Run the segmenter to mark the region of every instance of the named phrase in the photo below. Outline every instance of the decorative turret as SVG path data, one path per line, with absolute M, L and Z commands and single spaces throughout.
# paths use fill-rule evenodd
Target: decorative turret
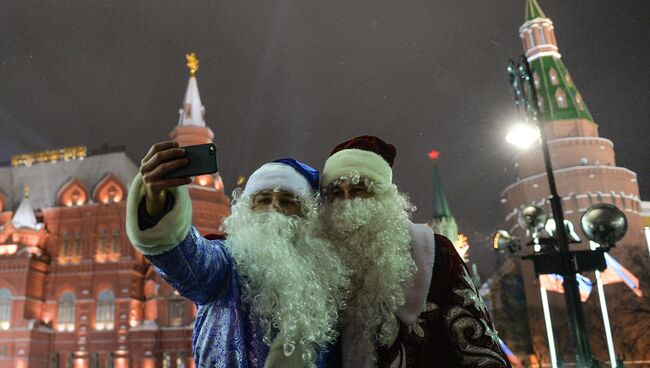
M 558 50 L 553 23 L 544 13 L 536 0 L 527 0 L 525 21 L 519 29 L 519 36 L 522 40 L 524 49 L 532 70 L 534 82 L 538 93 L 538 98 L 541 112 L 544 116 L 545 121 L 575 119 L 585 119 L 593 123 L 593 119 L 587 108 L 568 71 L 561 60 L 561 55 Z
M 13 226 L 17 229 L 23 228 L 27 228 L 35 230 L 39 230 L 43 225 L 38 223 L 33 209 L 29 200 L 29 187 L 25 185 L 24 190 L 24 197 L 14 215 L 12 221 Z
M 47 238 L 47 232 L 43 223 L 39 223 L 37 219 L 29 198 L 29 187 L 24 185 L 24 193 L 23 198 L 19 206 L 13 215 L 10 224 L 0 229 L 0 245 L 0 254 L 12 254 L 22 249 L 30 253 L 40 255 Z
M 458 228 L 455 219 L 450 210 L 442 188 L 440 176 L 437 164 L 437 160 L 440 154 L 437 150 L 433 150 L 427 154 L 433 163 L 433 183 L 434 187 L 433 198 L 433 209 L 431 226 L 434 232 L 445 236 L 453 242 L 458 241 Z

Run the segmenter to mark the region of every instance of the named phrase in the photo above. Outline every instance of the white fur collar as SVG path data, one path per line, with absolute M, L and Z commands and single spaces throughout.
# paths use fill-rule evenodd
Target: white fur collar
M 413 282 L 407 289 L 405 293 L 405 304 L 396 311 L 398 317 L 404 324 L 409 325 L 416 322 L 425 305 L 430 286 L 434 262 L 435 251 L 434 236 L 431 228 L 426 225 L 420 224 L 411 224 L 410 228 L 412 256 L 416 264 L 417 269 L 414 275 Z

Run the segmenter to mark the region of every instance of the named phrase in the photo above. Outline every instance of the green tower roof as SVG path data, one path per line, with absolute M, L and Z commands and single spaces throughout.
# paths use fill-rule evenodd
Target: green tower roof
M 530 62 L 531 69 L 536 87 L 537 93 L 542 115 L 545 122 L 556 120 L 581 119 L 586 119 L 592 122 L 594 121 L 589 111 L 571 77 L 568 71 L 560 58 L 549 55 L 540 57 Z
M 546 16 L 539 5 L 536 0 L 527 0 L 526 7 L 525 21 L 536 19 L 534 18 L 546 18 Z
M 592 117 L 573 81 L 558 52 L 547 52 L 540 55 L 533 53 L 530 57 L 534 59 L 529 62 L 532 71 L 542 117 L 547 122 L 557 120 L 584 119 L 594 122 Z M 543 11 L 536 0 L 526 0 L 525 19 L 529 21 L 538 18 L 548 18 Z M 543 43 L 557 46 L 553 36 L 551 40 L 541 41 Z
M 447 217 L 448 218 L 453 218 L 441 185 L 441 182 L 437 163 L 434 160 L 433 165 L 433 183 L 434 187 L 433 198 L 433 218 L 438 219 Z

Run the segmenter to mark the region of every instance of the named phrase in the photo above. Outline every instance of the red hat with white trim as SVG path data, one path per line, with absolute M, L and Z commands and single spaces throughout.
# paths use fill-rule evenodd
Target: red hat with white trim
M 322 173 L 321 187 L 326 187 L 336 180 L 345 177 L 349 177 L 358 174 L 360 178 L 365 178 L 369 179 L 375 183 L 386 185 L 392 183 L 392 167 L 396 154 L 396 150 L 394 146 L 385 142 L 379 138 L 374 136 L 365 135 L 353 138 L 336 146 L 332 151 L 326 163 Z

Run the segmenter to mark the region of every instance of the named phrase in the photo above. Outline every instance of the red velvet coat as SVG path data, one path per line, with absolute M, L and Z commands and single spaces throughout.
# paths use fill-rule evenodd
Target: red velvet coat
M 435 234 L 435 254 L 433 271 L 426 304 L 416 323 L 406 326 L 401 321 L 397 339 L 390 348 L 378 348 L 378 367 L 418 368 L 423 367 L 510 367 L 507 357 L 500 349 L 498 339 L 484 303 L 480 297 L 466 267 L 451 242 L 443 236 Z
M 398 336 L 390 347 L 377 347 L 378 368 L 430 368 L 481 367 L 492 368 L 511 367 L 506 356 L 500 348 L 499 341 L 485 305 L 479 295 L 466 267 L 451 242 L 443 236 L 436 234 L 434 244 L 434 261 L 425 304 L 415 323 L 407 325 L 400 320 Z M 343 367 L 340 339 L 331 349 L 327 367 Z

